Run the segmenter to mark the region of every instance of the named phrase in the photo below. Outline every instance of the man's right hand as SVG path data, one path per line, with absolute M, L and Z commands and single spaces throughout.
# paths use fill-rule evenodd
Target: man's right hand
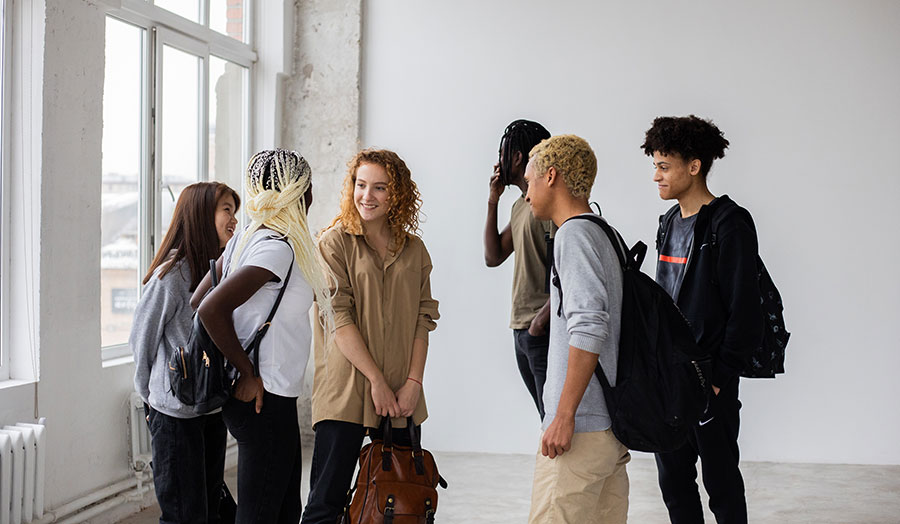
M 498 162 L 494 167 L 493 174 L 490 180 L 490 186 L 489 203 L 495 204 L 499 202 L 500 197 L 504 191 L 506 186 L 502 183 L 500 175 L 500 166 Z
M 557 414 L 548 429 L 543 433 L 541 441 L 541 451 L 542 455 L 553 459 L 561 455 L 570 450 L 574 433 L 575 423 L 574 416 L 565 416 L 561 414 Z
M 389 386 L 384 378 L 375 382 L 371 382 L 371 393 L 374 406 L 377 415 L 382 416 L 388 416 L 394 418 L 400 415 L 400 407 L 393 391 Z

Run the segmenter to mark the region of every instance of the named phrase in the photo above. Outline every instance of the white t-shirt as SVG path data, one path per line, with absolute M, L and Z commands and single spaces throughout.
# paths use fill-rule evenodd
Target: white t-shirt
M 267 229 L 256 230 L 246 244 L 235 266 L 231 266 L 232 254 L 245 233 L 245 229 L 234 236 L 228 243 L 224 252 L 224 273 L 227 278 L 243 266 L 253 266 L 269 270 L 278 278 L 278 282 L 269 281 L 243 304 L 233 311 L 233 320 L 236 333 L 242 345 L 246 348 L 267 318 L 282 286 L 291 263 L 293 267 L 288 285 L 278 309 L 266 334 L 261 341 L 259 359 L 259 372 L 266 390 L 277 395 L 288 397 L 298 397 L 301 392 L 310 349 L 311 337 L 309 311 L 315 295 L 296 263 L 291 247 L 278 233 Z

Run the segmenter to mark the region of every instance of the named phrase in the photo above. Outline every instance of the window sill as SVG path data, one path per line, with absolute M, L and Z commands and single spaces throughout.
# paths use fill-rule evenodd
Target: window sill
M 0 380 L 0 390 L 9 389 L 20 386 L 30 385 L 38 381 L 35 380 L 6 379 L 4 380 Z
M 115 358 L 110 358 L 102 361 L 102 368 L 106 368 L 115 367 L 122 365 L 129 364 L 133 363 L 133 356 L 131 355 L 124 356 Z

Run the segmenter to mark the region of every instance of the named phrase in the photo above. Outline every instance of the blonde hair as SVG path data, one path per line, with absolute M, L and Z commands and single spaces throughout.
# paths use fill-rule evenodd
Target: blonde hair
M 392 234 L 390 249 L 393 253 L 399 250 L 407 234 L 417 234 L 419 227 L 419 215 L 422 202 L 417 186 L 411 178 L 410 170 L 402 159 L 395 152 L 387 150 L 366 149 L 356 154 L 348 163 L 348 171 L 343 184 L 339 213 L 325 230 L 329 229 L 337 224 L 341 224 L 346 232 L 353 234 L 363 234 L 361 219 L 354 202 L 354 193 L 357 171 L 361 164 L 373 164 L 382 167 L 388 175 L 388 197 L 389 209 L 387 213 L 387 222 Z
M 314 292 L 319 312 L 319 319 L 328 337 L 334 330 L 334 310 L 332 305 L 334 276 L 321 261 L 308 227 L 305 195 L 311 184 L 311 170 L 305 159 L 298 152 L 282 149 L 262 151 L 253 156 L 248 165 L 246 176 L 246 212 L 251 222 L 232 254 L 231 264 L 235 264 L 253 233 L 263 226 L 281 234 L 291 244 L 298 267 Z
M 562 177 L 570 193 L 575 197 L 589 197 L 597 172 L 597 162 L 595 154 L 587 141 L 575 135 L 558 135 L 542 141 L 531 150 L 529 157 L 537 174 L 542 177 L 551 167 L 555 168 L 557 173 Z

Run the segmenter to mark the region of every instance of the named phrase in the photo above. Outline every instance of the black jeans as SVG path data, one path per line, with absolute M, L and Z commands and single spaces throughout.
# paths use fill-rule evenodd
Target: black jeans
M 339 421 L 327 420 L 318 422 L 315 427 L 315 442 L 310 475 L 310 491 L 306 508 L 303 514 L 302 524 L 334 524 L 347 503 L 347 495 L 353 481 L 353 474 L 359 459 L 359 455 L 366 432 L 366 428 L 360 424 Z M 395 428 L 392 432 L 393 443 L 401 445 L 411 445 L 411 439 L 408 428 Z M 381 431 L 377 429 L 369 429 L 373 438 L 381 438 Z
M 525 384 L 534 401 L 542 421 L 545 414 L 542 397 L 544 384 L 546 379 L 547 359 L 549 344 L 549 334 L 536 337 L 529 334 L 527 329 L 518 329 L 513 330 L 517 363 L 520 373 Z
M 255 413 L 255 402 L 242 402 L 232 398 L 223 407 L 223 417 L 228 428 L 237 441 L 239 446 L 238 465 L 237 524 L 260 523 L 298 523 L 302 511 L 301 490 L 301 447 L 297 411 L 297 398 L 278 396 L 267 391 L 264 395 L 262 413 Z
M 696 462 L 699 455 L 703 474 L 703 482 L 709 497 L 709 506 L 719 524 L 747 524 L 747 510 L 743 480 L 739 467 L 739 450 L 737 441 L 739 428 L 739 412 L 741 404 L 738 398 L 739 381 L 736 377 L 732 383 L 724 386 L 711 402 L 710 413 L 713 417 L 702 425 L 697 425 L 689 436 L 689 442 L 678 451 L 656 455 L 660 487 L 672 524 L 698 524 L 704 522 L 702 505 L 696 480 L 697 476 Z
M 151 436 L 152 466 L 156 496 L 161 510 L 160 523 L 219 523 L 217 510 L 223 482 L 226 440 L 226 429 L 220 413 L 185 419 L 180 419 L 166 415 L 150 408 L 147 412 Z

